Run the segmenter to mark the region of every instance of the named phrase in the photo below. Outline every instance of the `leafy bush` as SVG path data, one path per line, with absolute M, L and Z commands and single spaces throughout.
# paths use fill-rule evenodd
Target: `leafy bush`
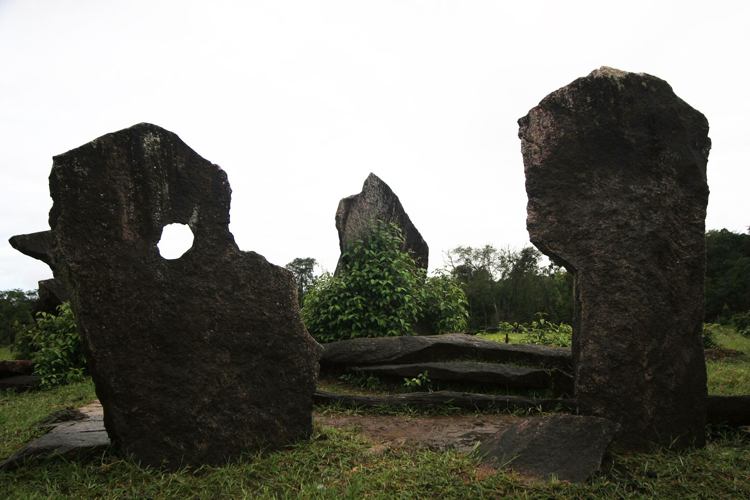
M 78 381 L 83 378 L 86 366 L 85 359 L 82 352 L 80 339 L 73 314 L 68 302 L 58 307 L 58 316 L 42 312 L 37 314 L 36 323 L 28 327 L 20 336 L 14 348 L 18 357 L 30 358 L 34 363 L 34 373 L 41 377 L 41 385 L 46 388 Z
M 563 347 L 569 347 L 572 343 L 572 326 L 564 323 L 555 324 L 546 320 L 543 313 L 536 313 L 537 319 L 528 324 L 519 327 L 525 332 L 524 339 L 526 343 L 542 345 L 551 345 Z
M 420 373 L 415 377 L 411 378 L 404 378 L 403 385 L 406 388 L 411 390 L 420 391 L 427 390 L 431 392 L 431 380 L 429 376 L 429 373 L 426 369 L 424 372 Z
M 460 332 L 466 330 L 468 317 L 468 303 L 465 293 L 457 280 L 446 274 L 439 274 L 427 278 L 423 288 L 421 322 L 431 333 Z
M 734 326 L 739 333 L 746 336 L 750 336 L 750 311 L 742 313 L 738 313 L 732 316 L 731 321 Z
M 323 342 L 362 337 L 399 336 L 413 333 L 413 325 L 420 320 L 429 326 L 431 333 L 462 330 L 466 325 L 466 299 L 460 287 L 448 276 L 437 276 L 426 280 L 424 271 L 417 267 L 410 254 L 402 250 L 404 236 L 396 225 L 377 222 L 370 230 L 367 237 L 353 244 L 342 254 L 341 265 L 337 275 L 324 274 L 306 292 L 302 318 L 307 328 L 316 339 Z
M 717 348 L 718 344 L 715 338 L 715 334 L 714 325 L 710 324 L 704 324 L 702 331 L 702 340 L 704 349 Z

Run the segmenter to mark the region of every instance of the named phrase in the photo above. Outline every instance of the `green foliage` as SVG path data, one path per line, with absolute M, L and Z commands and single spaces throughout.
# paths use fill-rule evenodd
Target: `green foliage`
M 423 318 L 439 331 L 462 327 L 465 320 L 465 301 L 458 287 L 451 284 L 450 278 L 437 277 L 426 281 L 424 271 L 418 268 L 410 255 L 402 250 L 403 236 L 397 226 L 379 222 L 374 225 L 366 238 L 351 245 L 342 255 L 340 268 L 337 275 L 324 274 L 311 286 L 306 295 L 302 315 L 305 325 L 314 337 L 322 342 L 361 337 L 397 336 L 411 334 L 414 324 Z
M 731 319 L 731 321 L 738 333 L 746 336 L 750 336 L 750 310 L 746 312 L 734 314 Z
M 496 249 L 489 245 L 479 248 L 459 246 L 450 251 L 447 256 L 452 275 L 459 281 L 468 298 L 469 312 L 469 329 L 479 330 L 491 327 L 502 321 L 511 322 L 531 322 L 536 311 L 544 311 L 553 322 L 570 322 L 572 318 L 572 276 L 554 264 L 543 266 L 541 253 L 532 247 L 526 247 L 518 251 Z
M 431 381 L 427 369 L 425 371 L 412 378 L 404 378 L 403 385 L 405 388 L 418 391 L 429 390 L 431 385 Z
M 304 303 L 304 297 L 308 289 L 315 281 L 316 277 L 314 273 L 314 269 L 318 262 L 313 258 L 295 258 L 284 267 L 293 274 L 297 287 L 299 305 L 302 307 Z
M 14 343 L 18 332 L 33 322 L 32 312 L 37 296 L 37 291 L 23 291 L 19 289 L 0 291 L 0 345 L 8 345 Z
M 457 280 L 444 272 L 427 278 L 423 287 L 421 321 L 422 325 L 431 333 L 445 333 L 466 331 L 468 315 L 468 303 L 466 295 Z
M 706 232 L 706 242 L 707 262 L 705 288 L 705 315 L 706 321 L 728 322 L 733 314 L 742 313 L 750 310 L 750 234 L 741 234 L 723 229 L 719 231 L 714 230 Z
M 531 344 L 559 346 L 560 347 L 569 347 L 572 343 L 572 326 L 564 323 L 554 323 L 546 320 L 543 313 L 537 313 L 537 319 L 528 324 L 521 327 L 525 333 L 524 337 L 524 342 Z
M 34 373 L 41 377 L 41 386 L 47 388 L 83 380 L 86 364 L 82 351 L 80 338 L 69 302 L 58 307 L 58 316 L 42 312 L 37 314 L 36 323 L 30 326 L 22 333 L 16 346 L 21 357 L 29 357 L 34 363 Z
M 714 348 L 718 347 L 715 335 L 714 326 L 710 324 L 704 324 L 702 331 L 702 340 L 704 349 Z
M 376 376 L 359 373 L 345 373 L 338 377 L 339 380 L 346 383 L 359 388 L 373 390 L 382 389 L 384 386 L 383 382 Z

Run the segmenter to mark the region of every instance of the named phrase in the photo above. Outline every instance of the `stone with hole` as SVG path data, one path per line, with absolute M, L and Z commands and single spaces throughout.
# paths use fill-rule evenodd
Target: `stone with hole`
M 175 468 L 185 465 L 221 464 L 246 452 L 280 447 L 308 437 L 312 428 L 312 405 L 320 348 L 301 323 L 294 283 L 290 272 L 269 263 L 257 253 L 239 251 L 229 230 L 230 187 L 225 172 L 193 151 L 174 134 L 151 124 L 141 124 L 99 138 L 55 158 L 49 182 L 53 200 L 50 221 L 60 259 L 56 274 L 67 283 L 91 371 L 104 412 L 104 423 L 113 444 L 147 465 Z M 164 227 L 171 223 L 187 224 L 195 237 L 191 249 L 177 259 L 164 259 L 157 248 Z
M 608 418 L 623 426 L 617 443 L 625 448 L 640 449 L 653 445 L 703 445 L 706 408 L 706 373 L 701 338 L 705 260 L 704 224 L 708 195 L 706 167 L 710 145 L 706 118 L 674 94 L 668 83 L 653 76 L 602 68 L 548 95 L 519 122 L 528 198 L 527 225 L 531 241 L 551 259 L 575 274 L 575 308 L 573 351 L 576 396 L 584 413 Z

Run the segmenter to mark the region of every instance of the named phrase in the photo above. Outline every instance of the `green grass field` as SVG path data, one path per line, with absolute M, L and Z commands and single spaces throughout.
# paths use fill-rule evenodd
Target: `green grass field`
M 595 498 L 750 498 L 750 434 L 737 430 L 712 428 L 707 446 L 703 449 L 678 452 L 667 450 L 654 454 L 616 455 L 610 468 L 586 484 L 574 485 L 559 482 L 527 483 L 511 473 L 490 471 L 478 466 L 477 458 L 456 453 L 402 448 L 373 454 L 370 443 L 354 432 L 316 426 L 314 438 L 287 450 L 249 456 L 225 467 L 207 467 L 170 473 L 145 468 L 109 452 L 84 458 L 36 460 L 15 471 L 0 473 L 0 483 L 4 498 L 258 498 Z M 0 393 L 0 457 L 4 457 L 41 432 L 38 423 L 55 410 L 81 406 L 95 398 L 92 383 L 88 381 L 51 390 L 22 394 Z M 716 394 L 750 393 L 750 339 L 743 338 L 729 328 L 716 333 L 716 340 L 723 347 L 743 351 L 743 356 L 708 363 L 710 392 Z

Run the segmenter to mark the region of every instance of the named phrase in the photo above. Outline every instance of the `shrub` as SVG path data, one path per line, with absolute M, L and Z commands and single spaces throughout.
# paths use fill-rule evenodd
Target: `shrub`
M 746 336 L 750 336 L 750 311 L 746 311 L 748 312 L 734 314 L 731 319 L 732 324 L 734 325 L 737 331 L 741 334 Z
M 525 333 L 524 340 L 526 343 L 542 345 L 551 345 L 563 347 L 569 347 L 572 343 L 572 326 L 564 323 L 555 324 L 546 320 L 543 313 L 536 313 L 537 319 L 528 324 L 521 327 Z
M 23 331 L 14 348 L 18 355 L 31 359 L 34 363 L 34 373 L 40 377 L 42 387 L 46 388 L 78 381 L 83 378 L 86 366 L 74 317 L 69 303 L 65 303 L 58 307 L 58 316 L 42 312 L 37 314 L 36 322 Z
M 303 319 L 309 331 L 317 340 L 325 342 L 356 337 L 394 336 L 409 334 L 420 313 L 420 296 L 423 274 L 418 271 L 413 259 L 408 253 L 402 251 L 403 236 L 398 228 L 392 224 L 376 223 L 366 239 L 354 243 L 342 254 L 341 265 L 338 276 L 324 275 L 308 290 L 302 312 Z
M 405 238 L 396 225 L 378 222 L 372 226 L 367 237 L 353 244 L 342 254 L 341 265 L 337 275 L 324 274 L 306 292 L 302 318 L 309 332 L 319 341 L 324 342 L 361 337 L 398 336 L 412 334 L 414 324 L 418 321 L 429 329 L 431 333 L 463 330 L 466 324 L 466 296 L 452 277 L 441 275 L 426 279 L 424 271 L 417 267 L 411 255 L 401 249 Z
M 443 273 L 427 278 L 423 287 L 422 302 L 421 323 L 432 333 L 460 332 L 466 330 L 468 317 L 468 302 L 465 293 L 457 280 L 449 275 Z

